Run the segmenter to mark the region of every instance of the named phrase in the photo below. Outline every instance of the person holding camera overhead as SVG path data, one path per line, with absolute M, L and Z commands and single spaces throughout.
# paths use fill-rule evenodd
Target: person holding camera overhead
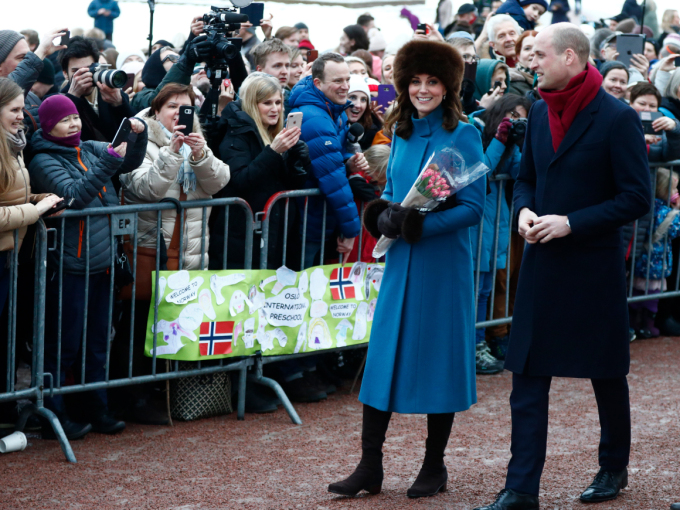
M 68 369 L 78 370 L 76 361 L 82 342 L 86 345 L 86 372 L 75 377 L 84 382 L 104 381 L 110 331 L 109 326 L 109 306 L 111 250 L 115 251 L 117 246 L 111 244 L 110 219 L 104 214 L 86 218 L 66 219 L 62 229 L 62 221 L 56 221 L 50 226 L 57 229 L 57 239 L 63 238 L 63 259 L 59 249 L 48 254 L 45 323 L 45 372 L 52 374 L 55 384 L 64 385 Z M 44 100 L 39 109 L 41 128 L 32 137 L 34 156 L 29 168 L 32 183 L 36 192 L 53 193 L 72 203 L 72 209 L 89 209 L 120 205 L 111 179 L 118 173 L 126 173 L 139 166 L 144 158 L 147 141 L 147 127 L 141 120 L 131 119 L 131 130 L 138 135 L 134 144 L 125 142 L 115 147 L 103 142 L 81 140 L 82 123 L 76 106 L 66 95 L 54 95 Z M 91 431 L 109 434 L 124 430 L 125 424 L 112 418 L 109 414 L 106 389 L 84 393 L 87 404 L 82 412 L 90 423 L 77 423 L 70 420 L 62 396 L 45 397 L 45 406 L 57 415 L 68 439 L 78 439 Z M 43 424 L 43 437 L 54 437 L 50 425 Z M 87 330 L 84 332 L 84 314 L 87 309 Z
M 456 147 L 467 152 L 466 163 L 472 165 L 483 161 L 484 155 L 478 130 L 465 122 L 459 95 L 464 72 L 464 62 L 457 50 L 442 41 L 412 40 L 400 49 L 396 56 L 394 77 L 398 95 L 395 108 L 387 121 L 386 130 L 395 130 L 383 199 L 368 204 L 364 217 L 365 228 L 376 238 L 382 235 L 396 239 L 387 256 L 380 297 L 377 303 L 359 400 L 363 403 L 362 458 L 354 473 L 345 480 L 330 484 L 329 492 L 353 497 L 363 489 L 375 494 L 380 493 L 383 480 L 382 447 L 392 413 L 427 414 L 428 435 L 423 465 L 407 495 L 414 498 L 434 495 L 446 489 L 448 477 L 443 455 L 451 432 L 455 413 L 466 410 L 476 402 L 474 355 L 474 287 L 469 228 L 479 223 L 483 215 L 486 186 L 483 178 L 460 190 L 441 211 L 422 215 L 418 210 L 400 206 L 430 155 L 439 147 Z
M 520 147 L 524 139 L 523 134 L 526 128 L 526 119 L 532 102 L 527 98 L 512 94 L 508 94 L 500 98 L 488 109 L 476 112 L 470 116 L 474 124 L 481 132 L 483 145 L 485 152 L 485 163 L 492 171 L 491 175 L 508 174 L 513 180 L 518 176 L 521 157 Z M 509 222 L 510 212 L 506 196 L 510 181 L 489 180 L 488 192 L 486 196 L 481 242 L 481 251 L 479 265 L 479 285 L 477 302 L 477 322 L 486 321 L 490 295 L 494 281 L 494 270 L 506 269 L 507 263 L 510 228 Z M 507 336 L 491 339 L 487 342 L 485 338 L 486 328 L 478 328 L 476 332 L 476 368 L 478 374 L 493 374 L 503 370 L 503 362 L 509 341 Z M 474 266 L 476 270 L 479 239 L 479 226 L 474 226 L 471 230 L 471 242 Z M 495 227 L 497 220 L 499 225 L 498 234 Z M 500 215 L 496 214 L 500 204 Z
M 117 130 L 123 119 L 134 115 L 129 103 L 128 95 L 119 88 L 114 88 L 100 82 L 95 82 L 92 68 L 93 64 L 98 64 L 100 55 L 95 43 L 91 40 L 78 36 L 71 38 L 66 48 L 59 53 L 59 61 L 67 80 L 62 90 L 75 105 L 78 111 L 82 125 L 81 141 L 94 141 L 109 142 L 113 140 Z

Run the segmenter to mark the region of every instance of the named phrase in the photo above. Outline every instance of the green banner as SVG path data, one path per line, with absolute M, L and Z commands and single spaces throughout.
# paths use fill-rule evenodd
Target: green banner
M 259 351 L 265 356 L 270 356 L 319 351 L 368 342 L 375 308 L 384 270 L 384 265 L 358 262 L 351 265 L 330 265 L 313 267 L 297 273 L 283 266 L 277 270 L 160 271 L 159 287 L 152 290 L 152 305 L 158 292 L 158 321 L 156 335 L 156 354 L 158 358 L 177 360 L 191 360 L 216 359 L 251 355 Z M 154 305 L 149 312 L 145 352 L 146 356 L 152 356 L 154 337 Z

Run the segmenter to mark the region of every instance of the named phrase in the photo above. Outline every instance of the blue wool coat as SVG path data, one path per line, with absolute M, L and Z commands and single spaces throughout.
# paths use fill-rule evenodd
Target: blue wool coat
M 484 177 L 457 193 L 458 206 L 445 211 L 428 213 L 425 217 L 421 242 L 411 246 L 399 238 L 387 253 L 385 271 L 374 317 L 365 370 L 359 399 L 363 403 L 384 411 L 404 413 L 446 413 L 466 410 L 476 402 L 473 273 L 470 245 L 470 227 L 479 223 L 483 211 L 486 185 Z M 465 148 L 478 162 L 483 160 L 481 139 L 476 127 L 461 122 L 452 133 L 442 129 L 442 112 L 441 107 L 422 119 L 414 119 L 414 132 L 407 141 L 395 135 L 387 171 L 387 181 L 383 199 L 400 203 L 410 190 L 425 162 L 437 146 L 444 145 Z
M 651 206 L 651 186 L 645 141 L 640 120 L 634 110 L 608 94 L 601 88 L 594 99 L 575 117 L 556 153 L 553 149 L 546 102 L 540 100 L 530 110 L 519 175 L 514 190 L 515 215 L 526 207 L 539 215 L 566 215 L 570 222 L 572 234 L 545 243 L 528 244 L 525 249 L 519 277 L 509 348 L 504 367 L 512 372 L 526 375 L 589 378 L 614 378 L 626 375 L 629 370 L 629 327 L 627 307 L 625 253 L 622 241 L 622 227 L 646 214 Z

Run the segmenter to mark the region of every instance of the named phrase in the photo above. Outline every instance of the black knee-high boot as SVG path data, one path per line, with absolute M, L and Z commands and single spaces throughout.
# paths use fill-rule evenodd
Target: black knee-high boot
M 412 498 L 432 496 L 441 491 L 445 491 L 448 478 L 446 467 L 444 461 L 444 453 L 451 431 L 455 413 L 444 413 L 442 414 L 428 414 L 428 436 L 426 442 L 426 450 L 424 462 L 414 483 L 407 492 L 407 496 Z
M 329 492 L 352 497 L 362 490 L 365 490 L 372 494 L 380 493 L 383 479 L 382 452 L 382 447 L 385 440 L 385 436 L 392 413 L 378 410 L 368 405 L 363 405 L 362 439 L 362 458 L 354 473 L 344 480 L 329 485 Z

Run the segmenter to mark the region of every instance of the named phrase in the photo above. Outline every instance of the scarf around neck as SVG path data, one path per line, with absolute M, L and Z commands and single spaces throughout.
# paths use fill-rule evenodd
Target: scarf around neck
M 43 138 L 49 141 L 51 141 L 59 145 L 71 147 L 79 147 L 81 140 L 81 135 L 82 131 L 79 131 L 75 134 L 64 137 L 56 137 L 49 134 L 43 131 L 42 134 Z
M 190 164 L 189 159 L 191 156 L 191 149 L 187 144 L 183 144 L 180 148 L 180 153 L 183 157 L 183 161 L 181 165 L 175 182 L 180 184 L 185 192 L 191 191 L 195 191 L 197 182 L 195 174 Z M 168 138 L 171 139 L 172 133 L 164 127 L 162 123 L 158 122 L 159 125 Z
M 10 149 L 16 158 L 23 150 L 26 146 L 27 143 L 24 131 L 20 129 L 15 136 L 7 131 L 7 139 L 10 145 Z
M 595 97 L 601 87 L 603 79 L 601 75 L 589 62 L 585 70 L 572 78 L 563 90 L 539 90 L 540 96 L 546 103 L 548 107 L 549 125 L 552 138 L 553 150 L 557 151 L 568 130 L 576 117 Z

